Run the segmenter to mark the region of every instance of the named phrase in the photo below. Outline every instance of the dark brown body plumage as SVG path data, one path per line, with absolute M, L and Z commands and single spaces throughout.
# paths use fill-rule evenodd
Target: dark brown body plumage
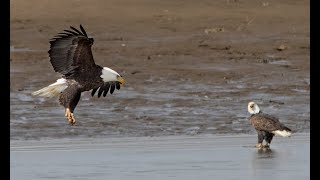
M 273 116 L 260 112 L 259 113 L 252 115 L 251 115 L 250 119 L 250 123 L 252 124 L 255 129 L 270 132 L 277 130 L 289 130 L 289 128 L 285 127 L 279 120 L 279 119 Z
M 258 143 L 262 143 L 264 139 L 266 142 L 270 144 L 272 140 L 274 135 L 273 131 L 277 131 L 278 130 L 282 131 L 283 130 L 290 131 L 292 130 L 282 124 L 279 120 L 279 119 L 273 116 L 259 112 L 259 113 L 251 115 L 250 119 L 249 117 L 250 122 L 257 132 L 258 134 Z

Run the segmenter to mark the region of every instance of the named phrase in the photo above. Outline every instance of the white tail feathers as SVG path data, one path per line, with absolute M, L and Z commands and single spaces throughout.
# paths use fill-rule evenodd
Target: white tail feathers
M 57 96 L 62 92 L 68 87 L 67 84 L 66 79 L 62 78 L 60 79 L 59 79 L 54 83 L 46 87 L 32 93 L 32 95 L 37 96 L 49 97 L 49 98 Z
M 277 131 L 273 131 L 273 133 L 279 135 L 283 137 L 290 137 L 292 133 L 292 132 L 285 130 L 275 130 Z

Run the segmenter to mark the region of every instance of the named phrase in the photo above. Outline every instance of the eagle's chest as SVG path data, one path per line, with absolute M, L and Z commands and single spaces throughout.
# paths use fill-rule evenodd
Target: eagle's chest
M 258 115 L 251 115 L 251 117 L 249 119 L 251 125 L 255 127 L 257 123 L 258 124 L 261 123 L 261 117 L 260 119 Z
M 249 119 L 250 124 L 253 124 L 254 116 L 255 115 L 251 115 L 248 119 Z
M 80 91 L 88 91 L 95 88 L 99 87 L 104 84 L 100 76 L 101 74 L 101 70 L 99 69 L 93 69 L 89 72 L 91 73 L 84 73 L 80 74 L 76 77 L 74 77 L 74 80 L 78 83 Z
M 100 87 L 103 83 L 100 78 L 91 78 L 89 79 L 82 79 L 77 81 L 79 84 L 81 90 L 84 91 L 88 91 L 97 87 Z
M 88 91 L 95 88 L 99 87 L 104 84 L 103 83 L 101 80 L 102 79 L 96 78 L 93 79 L 91 79 L 83 80 L 79 81 L 79 84 L 82 91 Z

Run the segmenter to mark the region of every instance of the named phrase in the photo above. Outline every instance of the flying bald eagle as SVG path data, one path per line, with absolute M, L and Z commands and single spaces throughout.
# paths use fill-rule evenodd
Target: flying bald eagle
M 80 25 L 80 30 L 70 26 L 71 30 L 65 30 L 50 40 L 50 50 L 48 51 L 51 63 L 55 71 L 63 75 L 61 79 L 59 79 L 54 83 L 44 88 L 34 92 L 31 94 L 46 97 L 52 97 L 59 96 L 59 102 L 65 109 L 65 115 L 70 125 L 74 125 L 76 121 L 75 117 L 73 113 L 75 108 L 80 100 L 81 92 L 92 90 L 91 95 L 93 97 L 98 89 L 98 98 L 103 94 L 104 98 L 109 91 L 111 95 L 114 92 L 115 88 L 119 90 L 124 81 L 123 77 L 115 71 L 107 67 L 102 67 L 96 64 L 95 63 L 91 49 L 94 39 L 88 37 L 82 25 Z
M 253 102 L 249 102 L 248 105 L 248 111 L 251 115 L 249 119 L 251 124 L 256 130 L 258 134 L 258 144 L 255 146 L 258 148 L 263 148 L 263 147 L 267 148 L 269 147 L 273 137 L 276 134 L 285 137 L 290 137 L 292 133 L 290 129 L 281 123 L 280 123 L 279 119 L 273 116 L 264 113 L 260 111 L 258 105 Z M 266 142 L 265 146 L 262 144 L 264 139 Z

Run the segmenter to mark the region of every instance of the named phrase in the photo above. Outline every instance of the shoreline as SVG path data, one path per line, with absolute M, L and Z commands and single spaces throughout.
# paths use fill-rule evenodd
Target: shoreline
M 91 138 L 85 137 L 87 138 L 63 138 L 32 140 L 10 140 L 10 151 L 17 151 L 24 150 L 24 148 L 31 150 L 35 150 L 37 148 L 44 150 L 52 148 L 57 148 L 54 150 L 62 150 L 66 149 L 70 147 L 82 147 L 84 148 L 88 146 L 92 147 L 107 146 L 111 145 L 114 147 L 127 145 L 129 147 L 135 147 L 147 143 L 150 145 L 170 145 L 173 141 L 176 145 L 180 145 L 175 141 L 183 140 L 180 144 L 184 144 L 185 140 L 186 141 L 192 142 L 191 146 L 198 144 L 208 144 L 213 143 L 214 145 L 233 146 L 238 146 L 240 143 L 232 143 L 238 140 L 245 143 L 246 147 L 254 146 L 256 142 L 257 135 L 249 134 L 222 134 L 214 135 L 209 134 L 205 135 L 197 135 L 189 136 L 185 135 L 171 136 L 163 136 L 151 137 L 147 136 L 141 137 L 116 137 L 104 138 L 106 137 Z M 298 141 L 309 139 L 308 141 L 310 144 L 310 133 L 295 133 L 290 137 L 286 137 L 275 136 L 271 144 L 271 149 L 274 144 L 280 144 L 284 142 L 286 143 L 293 140 Z M 201 142 L 197 142 L 197 140 L 201 140 Z

